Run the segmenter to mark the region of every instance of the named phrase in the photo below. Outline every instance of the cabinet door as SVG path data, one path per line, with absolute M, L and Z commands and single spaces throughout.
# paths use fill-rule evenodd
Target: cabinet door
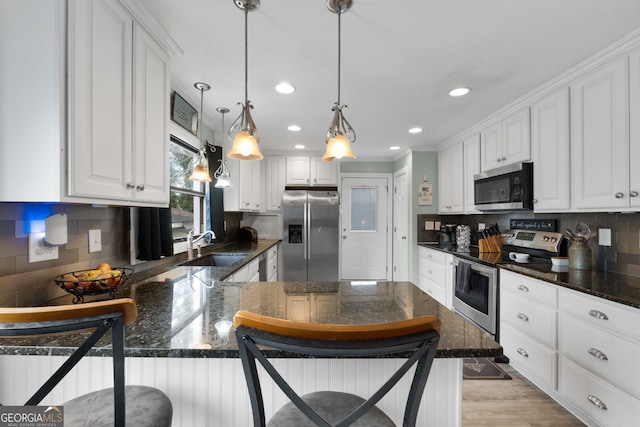
M 502 152 L 500 166 L 504 166 L 530 160 L 531 156 L 530 141 L 530 112 L 528 107 L 502 120 L 503 132 Z
M 266 182 L 265 199 L 265 209 L 278 211 L 281 209 L 282 199 L 285 183 L 285 164 L 283 156 L 270 156 L 266 158 L 265 167 Z
M 474 175 L 481 173 L 480 158 L 480 134 L 475 134 L 463 141 L 463 155 L 464 159 L 463 178 L 464 182 L 463 186 L 464 202 L 464 212 L 467 213 L 479 212 L 475 210 L 474 187 Z
M 239 209 L 244 211 L 249 210 L 253 210 L 254 203 L 253 198 L 253 175 L 254 169 L 251 164 L 254 161 L 239 161 L 239 188 L 240 202 Z
M 502 146 L 503 134 L 502 123 L 498 122 L 493 125 L 486 128 L 481 131 L 481 168 L 483 172 L 489 170 L 502 166 Z
M 132 87 L 132 35 L 133 19 L 119 2 L 109 0 L 73 1 L 69 6 L 69 91 L 70 95 L 69 160 L 69 195 L 122 200 L 131 199 L 134 182 L 132 174 L 132 113 L 131 109 Z
M 312 157 L 309 159 L 310 165 L 310 177 L 312 185 L 337 185 L 338 168 L 339 162 L 337 161 L 327 162 L 323 162 L 320 157 Z
M 532 158 L 534 166 L 534 207 L 536 211 L 556 211 L 570 208 L 570 163 L 569 116 L 569 96 L 568 89 L 564 89 L 534 104 L 531 109 L 532 117 Z
M 309 185 L 310 181 L 309 158 L 304 156 L 286 157 L 286 185 Z
M 256 211 L 263 211 L 264 202 L 264 181 L 262 178 L 262 161 L 250 161 L 249 164 L 252 170 L 251 183 L 251 210 Z
M 571 165 L 572 199 L 574 208 L 622 208 L 628 206 L 629 172 L 629 146 L 627 136 L 627 58 L 624 57 L 596 70 L 571 85 Z
M 630 155 L 629 159 L 633 161 L 640 158 L 640 49 L 636 49 L 630 56 Z M 631 207 L 640 207 L 640 168 L 636 167 L 630 167 L 630 186 L 629 190 Z
M 463 203 L 464 198 L 463 169 L 464 165 L 463 152 L 463 144 L 459 143 L 440 152 L 438 156 L 439 162 L 439 213 L 459 213 L 464 210 Z
M 169 204 L 169 188 L 168 141 L 167 132 L 169 101 L 169 88 L 168 57 L 166 53 L 152 38 L 149 34 L 136 24 L 134 28 L 134 88 L 135 94 L 133 107 L 135 115 L 135 124 L 133 145 L 135 149 L 134 162 L 135 189 L 133 195 L 134 199 L 139 201 Z

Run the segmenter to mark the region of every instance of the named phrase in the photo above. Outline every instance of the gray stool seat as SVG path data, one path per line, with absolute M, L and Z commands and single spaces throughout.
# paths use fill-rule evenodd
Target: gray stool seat
M 325 420 L 334 426 L 336 424 L 366 401 L 359 396 L 347 393 L 326 391 L 320 391 L 303 395 L 301 398 Z M 269 427 L 316 427 L 316 424 L 311 421 L 293 403 L 289 402 L 277 411 L 270 419 L 267 425 Z M 381 410 L 375 406 L 354 423 L 352 427 L 396 427 L 394 422 Z
M 143 427 L 160 427 L 171 426 L 172 415 L 173 411 L 171 401 L 162 391 L 151 387 L 136 385 L 125 386 L 125 396 L 126 402 L 125 421 L 128 426 Z M 64 415 L 65 427 L 110 427 L 114 426 L 113 387 L 86 394 L 64 403 Z

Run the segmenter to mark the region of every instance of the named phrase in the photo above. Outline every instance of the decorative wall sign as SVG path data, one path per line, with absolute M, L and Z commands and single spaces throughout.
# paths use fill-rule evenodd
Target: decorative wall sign
M 195 108 L 194 108 L 183 99 L 177 92 L 173 92 L 171 100 L 171 120 L 187 130 L 197 136 L 198 118 L 198 114 Z
M 424 181 L 418 185 L 418 205 L 422 206 L 429 205 L 433 205 L 433 188 L 432 184 L 427 181 L 427 177 L 424 175 Z
M 554 232 L 557 231 L 557 219 L 511 219 L 510 222 L 510 228 L 513 230 L 527 230 L 550 231 Z

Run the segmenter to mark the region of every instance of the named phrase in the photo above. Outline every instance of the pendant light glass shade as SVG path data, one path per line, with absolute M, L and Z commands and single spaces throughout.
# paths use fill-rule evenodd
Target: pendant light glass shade
M 327 0 L 327 8 L 333 13 L 338 14 L 338 71 L 337 100 L 332 109 L 334 115 L 328 130 L 325 141 L 327 145 L 325 153 L 322 158 L 323 161 L 328 162 L 345 157 L 356 158 L 351 148 L 351 144 L 356 141 L 356 133 L 344 116 L 342 110 L 347 105 L 341 105 L 340 101 L 341 77 L 341 14 L 349 10 L 352 4 L 352 0 Z
M 227 155 L 230 158 L 238 160 L 262 160 L 263 156 L 258 146 L 260 139 L 259 133 L 251 116 L 251 111 L 253 107 L 248 99 L 248 12 L 257 9 L 260 3 L 259 0 L 234 0 L 234 4 L 239 8 L 244 11 L 245 17 L 245 30 L 244 34 L 245 38 L 245 70 L 245 103 L 237 103 L 242 106 L 242 111 L 229 130 L 229 136 L 233 142 L 233 146 Z
M 215 188 L 225 188 L 232 186 L 230 174 L 226 164 L 226 160 L 222 159 L 218 159 L 220 165 L 214 174 L 216 181 Z M 224 118 L 225 114 L 229 112 L 229 109 L 225 107 L 218 107 L 217 110 L 222 116 L 221 125 L 222 132 L 219 134 L 223 136 L 225 127 L 224 122 L 225 124 Z M 221 145 L 224 153 L 225 142 L 225 138 L 226 137 L 222 136 Z
M 200 119 L 198 125 L 198 135 L 201 143 L 201 147 L 191 163 L 191 167 L 193 171 L 188 180 L 203 182 L 211 182 L 212 180 L 209 171 L 208 160 L 206 156 L 206 141 L 202 138 L 203 126 L 203 92 L 211 89 L 210 84 L 199 82 L 194 84 L 194 87 L 199 90 L 201 94 L 200 113 Z

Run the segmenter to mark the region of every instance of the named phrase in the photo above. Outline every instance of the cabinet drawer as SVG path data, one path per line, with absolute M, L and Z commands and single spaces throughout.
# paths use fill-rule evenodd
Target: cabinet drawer
M 419 286 L 421 290 L 436 300 L 441 304 L 447 306 L 446 297 L 446 288 L 442 286 L 437 283 L 430 280 L 421 275 L 419 281 Z
M 618 385 L 640 399 L 640 369 L 636 368 L 640 351 L 640 344 L 610 333 L 606 330 L 591 326 L 570 315 L 563 314 L 560 321 L 561 351 L 563 355 L 575 361 L 598 374 L 608 381 Z
M 426 260 L 429 264 L 432 263 L 440 264 L 444 266 L 446 265 L 447 257 L 447 253 L 423 247 L 419 247 L 419 253 L 421 261 Z
M 555 285 L 550 284 L 502 269 L 500 269 L 500 284 L 501 290 L 510 290 L 518 294 L 547 305 L 553 308 L 557 308 L 558 304 L 558 291 Z
M 599 423 L 605 426 L 625 427 L 637 426 L 640 419 L 640 401 L 588 372 L 563 357 L 561 361 L 560 384 L 560 393 L 568 400 Z M 607 407 L 598 407 L 598 403 Z
M 541 342 L 552 349 L 557 349 L 557 312 L 553 309 L 533 301 L 527 298 L 510 291 L 501 293 L 500 306 L 500 321 L 509 323 L 521 332 L 526 334 Z
M 501 328 L 500 343 L 503 347 L 505 355 L 510 358 L 511 364 L 518 369 L 522 368 L 553 389 L 557 389 L 557 352 L 521 333 L 515 328 L 508 324 L 501 324 Z
M 446 286 L 446 267 L 438 264 L 431 263 L 425 266 L 420 265 L 420 275 L 425 277 L 437 283 L 441 286 Z
M 561 311 L 573 314 L 582 321 L 586 321 L 590 324 L 594 325 L 614 331 L 619 334 L 628 336 L 636 340 L 640 341 L 640 328 L 637 327 L 640 323 L 640 310 L 636 308 L 624 306 L 624 305 L 588 295 L 580 292 L 563 289 L 560 293 L 559 299 Z

